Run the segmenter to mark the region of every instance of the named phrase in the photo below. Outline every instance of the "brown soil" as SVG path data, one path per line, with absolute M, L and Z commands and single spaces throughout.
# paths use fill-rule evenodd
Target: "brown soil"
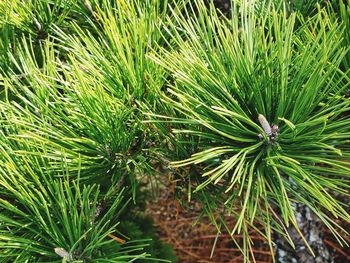
M 153 217 L 157 230 L 157 234 L 160 238 L 164 242 L 172 245 L 178 258 L 178 263 L 237 263 L 244 262 L 241 252 L 237 249 L 228 232 L 224 231 L 219 235 L 217 235 L 217 229 L 206 216 L 199 219 L 201 209 L 198 203 L 192 202 L 185 208 L 180 206 L 178 202 L 174 198 L 174 187 L 168 184 L 159 190 L 158 197 L 153 199 L 148 205 L 148 213 Z M 273 262 L 270 250 L 263 238 L 256 233 L 252 232 L 251 234 L 254 244 L 254 252 L 256 263 L 271 263 Z M 350 262 L 350 247 L 341 247 L 329 231 L 325 231 L 325 241 L 335 255 L 335 263 L 341 263 Z M 227 224 L 231 230 L 234 225 L 234 221 L 231 217 L 226 217 Z M 350 230 L 350 224 L 342 225 L 345 229 Z M 212 258 L 211 254 L 216 238 L 217 240 Z M 242 236 L 234 235 L 235 239 L 239 241 Z M 350 236 L 344 237 L 350 245 Z
M 198 220 L 201 209 L 198 203 L 191 202 L 186 208 L 180 207 L 179 203 L 174 198 L 174 189 L 171 185 L 161 190 L 158 197 L 148 204 L 148 213 L 153 217 L 156 227 L 158 235 L 162 241 L 172 245 L 178 258 L 178 263 L 237 263 L 244 262 L 242 255 L 227 231 L 223 230 L 221 234 L 217 236 L 217 229 L 210 221 L 208 217 L 203 217 Z M 253 237 L 256 263 L 272 263 L 272 258 L 268 247 L 260 236 L 251 233 Z M 234 223 L 233 218 L 227 216 L 225 219 L 229 229 L 233 229 Z M 211 254 L 216 238 L 217 240 L 212 258 Z M 239 242 L 241 238 L 238 234 L 233 237 Z

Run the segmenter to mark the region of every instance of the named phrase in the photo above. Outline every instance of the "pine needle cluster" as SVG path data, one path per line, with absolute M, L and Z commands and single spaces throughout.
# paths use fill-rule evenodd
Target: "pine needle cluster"
M 166 167 L 175 177 L 179 191 L 202 203 L 203 213 L 211 218 L 220 233 L 226 226 L 223 214 L 229 214 L 236 219 L 235 227 L 228 230 L 247 261 L 254 260 L 250 229 L 259 231 L 274 252 L 272 233 L 277 231 L 294 245 L 286 229 L 291 226 L 299 230 L 294 206 L 302 204 L 310 208 L 343 244 L 345 231 L 334 219 L 350 221 L 350 215 L 344 197 L 349 195 L 350 82 L 349 78 L 350 2 L 336 1 L 321 4 L 311 1 L 305 6 L 292 1 L 231 1 L 231 15 L 226 18 L 212 3 L 202 0 L 31 0 L 5 0 L 0 3 L 0 262 L 166 262 L 174 259 L 172 252 L 146 237 L 154 235 L 146 231 L 145 220 L 138 218 L 132 213 L 143 197 L 140 193 L 140 182 L 158 181 L 162 175 L 157 167 Z M 238 233 L 245 237 L 240 244 L 233 238 Z M 261 232 L 257 225 L 264 225 Z

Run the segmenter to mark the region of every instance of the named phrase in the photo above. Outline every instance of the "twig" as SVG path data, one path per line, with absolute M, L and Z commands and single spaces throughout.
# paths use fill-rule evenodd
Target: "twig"
M 334 249 L 340 254 L 346 258 L 347 258 L 348 262 L 350 262 L 350 255 L 349 255 L 337 246 L 336 244 L 329 240 L 324 240 L 324 244 L 325 243 Z

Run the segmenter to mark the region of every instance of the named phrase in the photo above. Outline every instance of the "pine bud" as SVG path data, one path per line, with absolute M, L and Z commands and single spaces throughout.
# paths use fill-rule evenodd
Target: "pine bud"
M 264 115 L 260 114 L 259 113 L 258 119 L 261 125 L 267 136 L 270 136 L 272 133 L 271 127 L 267 120 L 266 119 Z
M 73 259 L 72 258 L 69 252 L 68 253 L 65 249 L 61 248 L 54 248 L 55 253 L 63 258 L 67 260 L 67 262 L 69 262 Z

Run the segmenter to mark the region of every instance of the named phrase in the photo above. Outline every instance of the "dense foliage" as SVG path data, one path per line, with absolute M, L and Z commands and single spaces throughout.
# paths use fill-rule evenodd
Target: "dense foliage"
M 216 212 L 231 214 L 237 220 L 231 237 L 240 232 L 245 238 L 239 246 L 247 261 L 251 260 L 252 243 L 249 237 L 250 229 L 263 225 L 262 235 L 273 249 L 272 232 L 278 232 L 291 242 L 286 226 L 298 227 L 295 211 L 296 204 L 306 204 L 335 235 L 340 242 L 345 231 L 335 221 L 336 217 L 350 222 L 350 216 L 342 198 L 349 194 L 350 124 L 349 76 L 350 1 L 322 3 L 311 1 L 304 5 L 296 1 L 231 1 L 231 12 L 228 19 L 207 0 L 163 0 L 61 0 L 4 0 L 0 5 L 0 262 L 139 262 L 175 260 L 172 251 L 154 239 L 154 230 L 148 231 L 153 222 L 140 215 L 144 197 L 140 192 L 140 183 L 155 181 L 162 175 L 157 168 L 167 166 L 175 178 L 179 192 L 202 202 L 203 213 L 209 216 L 220 232 L 226 223 Z

